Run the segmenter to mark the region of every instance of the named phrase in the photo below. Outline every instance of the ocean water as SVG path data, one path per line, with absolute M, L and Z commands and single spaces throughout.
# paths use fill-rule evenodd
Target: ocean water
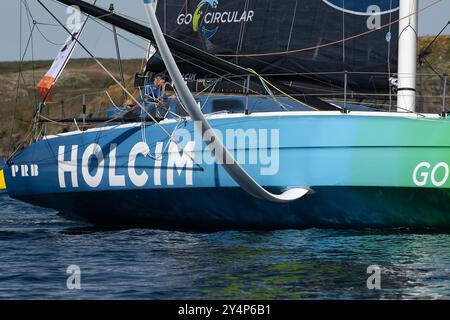
M 142 229 L 120 230 L 102 230 L 66 220 L 53 211 L 35 207 L 11 199 L 4 193 L 0 193 L 0 299 L 294 299 L 450 299 L 450 233 L 400 230 L 392 231 L 370 230 L 323 230 L 317 229 L 262 232 L 244 232 L 190 233 Z M 67 267 L 74 264 L 81 269 L 80 289 L 68 290 L 67 285 Z M 373 264 L 380 268 L 380 289 L 367 289 L 367 268 Z

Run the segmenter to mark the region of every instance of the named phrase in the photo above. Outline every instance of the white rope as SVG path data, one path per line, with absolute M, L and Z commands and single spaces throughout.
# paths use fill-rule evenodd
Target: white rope
M 114 102 L 107 90 L 104 91 L 111 103 L 117 110 L 121 112 L 125 110 L 123 108 L 119 108 Z

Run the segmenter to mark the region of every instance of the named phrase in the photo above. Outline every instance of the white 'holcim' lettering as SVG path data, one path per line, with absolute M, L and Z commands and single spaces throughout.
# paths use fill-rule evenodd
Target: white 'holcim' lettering
M 192 155 L 195 145 L 195 141 L 191 141 L 186 144 L 185 150 L 179 150 L 176 143 L 170 143 L 168 149 L 167 184 L 174 185 L 174 169 L 181 175 L 186 169 L 186 185 L 193 185 L 193 171 L 192 173 L 193 162 Z M 88 146 L 83 153 L 82 158 L 82 176 L 87 185 L 93 188 L 98 187 L 101 183 L 105 169 L 105 160 L 104 155 L 100 146 L 94 143 Z M 65 146 L 59 146 L 58 153 L 58 176 L 60 188 L 67 188 L 65 173 L 71 173 L 72 187 L 79 187 L 77 165 L 78 145 L 73 145 L 71 148 L 70 160 L 65 160 Z M 144 170 L 140 171 L 136 170 L 136 162 L 139 156 L 146 156 L 150 153 L 150 149 L 147 143 L 139 142 L 131 149 L 128 159 L 128 175 L 132 184 L 138 187 L 142 187 L 148 182 L 149 174 Z M 108 178 L 109 186 L 121 187 L 126 186 L 126 176 L 116 174 L 117 150 L 117 144 L 110 144 L 109 159 Z M 164 142 L 158 142 L 155 149 L 154 178 L 154 185 L 162 185 L 161 170 L 163 157 L 162 157 Z M 97 162 L 96 168 L 88 165 L 94 156 Z M 12 172 L 13 176 L 17 174 L 19 168 L 12 167 Z M 37 174 L 37 168 L 33 169 Z
M 156 146 L 155 155 L 155 159 L 154 178 L 154 185 L 156 186 L 160 186 L 161 184 L 161 170 L 162 158 L 163 142 L 158 142 Z
M 137 187 L 143 187 L 148 180 L 148 174 L 144 171 L 140 174 L 136 173 L 135 166 L 137 156 L 140 155 L 147 156 L 150 152 L 149 148 L 147 144 L 143 142 L 138 142 L 132 149 L 129 155 L 128 168 L 128 173 L 132 183 Z
M 172 142 L 169 145 L 168 153 L 169 153 L 167 173 L 167 185 L 174 185 L 173 170 L 175 166 L 180 176 L 183 171 L 183 167 L 187 168 L 186 169 L 186 185 L 193 185 L 193 174 L 192 170 L 193 166 L 193 153 L 195 145 L 195 141 L 191 141 L 186 144 L 184 151 L 180 156 L 180 151 L 176 143 Z
M 99 186 L 101 182 L 103 176 L 104 170 L 104 158 L 103 153 L 100 146 L 94 143 L 88 146 L 84 152 L 82 158 L 82 174 L 85 181 L 90 187 L 95 188 Z M 92 176 L 89 170 L 89 161 L 91 157 L 95 157 L 98 163 L 96 173 Z
M 65 175 L 66 172 L 70 172 L 71 176 L 72 183 L 72 187 L 76 188 L 78 187 L 77 166 L 77 162 L 78 146 L 73 144 L 71 151 L 71 158 L 68 162 L 64 160 L 65 150 L 65 146 L 59 146 L 58 151 L 58 176 L 60 188 L 66 188 Z
M 109 185 L 112 186 L 120 187 L 121 186 L 125 186 L 125 176 L 123 175 L 116 175 L 116 152 L 117 144 L 111 144 L 110 147 L 109 160 L 110 158 L 109 167 Z

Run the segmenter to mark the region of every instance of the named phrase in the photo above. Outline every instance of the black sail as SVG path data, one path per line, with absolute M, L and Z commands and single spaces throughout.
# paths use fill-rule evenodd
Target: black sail
M 157 15 L 164 32 L 175 38 L 227 60 L 275 79 L 310 88 L 317 88 L 318 93 L 326 88 L 342 88 L 344 84 L 344 73 L 346 71 L 349 89 L 359 92 L 381 92 L 389 89 L 389 76 L 397 72 L 398 0 L 286 0 L 280 1 L 258 0 L 161 0 L 158 3 Z M 191 73 L 199 77 L 218 76 L 207 71 L 208 66 L 182 62 L 186 57 L 181 54 L 177 56 L 183 73 Z M 157 55 L 150 62 L 149 68 L 156 70 L 162 66 Z
M 215 56 L 208 52 L 166 34 L 165 37 L 170 49 L 183 57 L 182 61 L 187 62 L 191 65 L 195 65 L 198 70 L 212 72 L 216 76 L 223 74 L 234 76 L 243 79 L 247 78 L 249 70 L 231 62 Z M 96 6 L 80 0 L 55 0 L 67 5 L 75 5 L 79 7 L 81 11 L 85 13 L 143 38 L 154 41 L 154 38 L 151 29 L 124 17 L 118 15 Z M 300 101 L 318 110 L 334 110 L 338 109 L 336 106 L 320 99 L 314 94 L 309 93 L 308 91 L 278 82 L 274 79 L 269 78 L 270 81 L 274 81 L 278 89 L 290 94 L 295 94 Z M 253 87 L 256 81 L 259 87 L 261 86 L 260 82 L 257 77 L 252 77 L 250 82 Z M 160 68 L 164 69 L 162 61 L 159 61 Z M 152 71 L 157 71 L 156 67 L 152 66 Z M 38 0 L 41 5 L 45 6 Z

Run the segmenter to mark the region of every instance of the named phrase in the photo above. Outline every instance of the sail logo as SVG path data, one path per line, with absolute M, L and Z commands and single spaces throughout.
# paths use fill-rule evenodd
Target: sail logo
M 219 11 L 219 0 L 201 0 L 193 13 L 183 13 L 178 16 L 177 21 L 177 25 L 192 25 L 193 32 L 199 32 L 208 40 L 214 37 L 218 31 L 220 25 L 225 24 L 248 22 L 252 22 L 255 14 L 254 10 L 237 11 L 239 10 L 231 11 Z
M 336 9 L 350 14 L 359 15 L 370 16 L 374 15 L 374 10 L 379 15 L 391 12 L 397 11 L 399 7 L 399 0 L 323 0 L 323 2 L 332 7 Z M 377 7 L 377 10 L 373 9 Z

